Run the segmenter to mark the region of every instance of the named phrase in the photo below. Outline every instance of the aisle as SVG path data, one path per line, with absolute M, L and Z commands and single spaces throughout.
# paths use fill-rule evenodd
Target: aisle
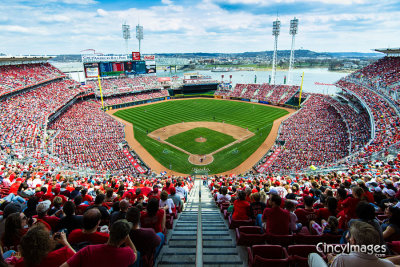
M 189 195 L 185 208 L 167 238 L 167 243 L 163 248 L 158 258 L 158 262 L 157 266 L 210 266 L 244 266 L 243 262 L 238 253 L 235 242 L 230 233 L 228 228 L 223 219 L 220 212 L 212 198 L 211 194 L 206 186 L 203 186 L 201 180 L 196 180 L 195 185 Z

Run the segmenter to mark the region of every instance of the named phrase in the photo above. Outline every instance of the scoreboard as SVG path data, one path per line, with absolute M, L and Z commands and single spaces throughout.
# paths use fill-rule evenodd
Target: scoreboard
M 83 63 L 84 69 L 85 77 L 91 79 L 89 78 L 106 77 L 114 77 L 130 75 L 135 75 L 156 74 L 156 69 L 155 56 L 143 56 L 143 60 L 136 60 L 141 58 L 140 55 L 136 55 L 136 51 L 132 55 L 132 60 L 128 57 L 108 56 L 85 57 L 84 64 Z

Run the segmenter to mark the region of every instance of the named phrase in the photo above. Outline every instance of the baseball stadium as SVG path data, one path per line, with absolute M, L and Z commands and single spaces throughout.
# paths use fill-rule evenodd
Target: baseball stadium
M 380 56 L 371 63 L 326 85 L 336 89 L 334 94 L 310 92 L 303 83 L 305 73 L 293 80 L 294 40 L 299 22 L 295 18 L 291 23 L 290 34 L 293 38 L 287 82 L 280 84 L 277 75 L 277 39 L 280 29 L 280 20 L 272 22 L 275 45 L 271 72 L 265 72 L 268 82 L 230 82 L 198 72 L 167 76 L 157 73 L 160 63 L 172 69 L 176 62 L 162 63 L 158 56 L 133 52 L 109 55 L 83 54 L 80 63 L 82 81 L 56 65 L 52 56 L 0 56 L 0 208 L 1 266 L 250 266 L 395 266 L 400 264 L 400 48 L 374 49 Z M 138 25 L 136 31 L 139 42 L 143 39 L 143 27 Z M 123 24 L 124 39 L 128 40 L 129 26 Z

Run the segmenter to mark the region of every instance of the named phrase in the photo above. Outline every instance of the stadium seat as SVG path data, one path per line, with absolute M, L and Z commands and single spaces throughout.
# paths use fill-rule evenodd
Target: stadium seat
M 284 247 L 288 247 L 288 246 L 293 244 L 294 242 L 294 240 L 293 235 L 266 235 L 265 238 L 268 244 L 276 245 L 280 245 Z
M 326 256 L 322 253 L 319 253 L 316 248 L 316 246 L 312 245 L 289 245 L 287 252 L 288 250 L 289 259 L 291 266 L 303 267 L 307 267 L 308 265 L 308 255 L 311 253 L 318 253 L 326 260 Z
M 229 227 L 229 229 L 233 229 L 237 228 L 241 226 L 253 226 L 255 224 L 253 220 L 234 220 L 230 217 L 228 217 Z
M 250 247 L 254 245 L 263 244 L 265 243 L 265 235 L 261 233 L 261 227 L 257 226 L 239 226 L 241 227 L 235 229 L 236 235 L 236 242 L 238 246 L 245 246 Z
M 269 266 L 274 266 L 281 267 L 279 266 L 285 267 L 289 265 L 289 257 L 286 249 L 279 245 L 256 245 L 247 248 L 248 254 L 248 267 Z

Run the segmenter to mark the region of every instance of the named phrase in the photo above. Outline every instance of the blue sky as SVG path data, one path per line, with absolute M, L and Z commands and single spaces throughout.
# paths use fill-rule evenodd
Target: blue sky
M 142 52 L 149 54 L 154 53 L 195 52 L 227 52 L 264 51 L 273 49 L 272 23 L 278 14 L 282 26 L 277 49 L 290 49 L 291 38 L 288 32 L 290 20 L 294 17 L 299 18 L 299 33 L 296 37 L 296 47 L 322 52 L 329 51 L 347 51 L 370 52 L 372 48 L 400 47 L 400 2 L 396 0 L 267 0 L 151 0 L 138 1 L 131 0 L 3 0 L 0 3 L 0 53 L 16 55 L 21 54 L 78 54 L 82 50 L 91 48 L 103 53 L 120 53 L 125 51 L 121 30 L 122 23 L 126 22 L 133 27 L 139 22 L 144 26 L 144 39 L 142 43 Z M 135 51 L 139 48 L 135 38 L 129 41 L 129 51 Z

